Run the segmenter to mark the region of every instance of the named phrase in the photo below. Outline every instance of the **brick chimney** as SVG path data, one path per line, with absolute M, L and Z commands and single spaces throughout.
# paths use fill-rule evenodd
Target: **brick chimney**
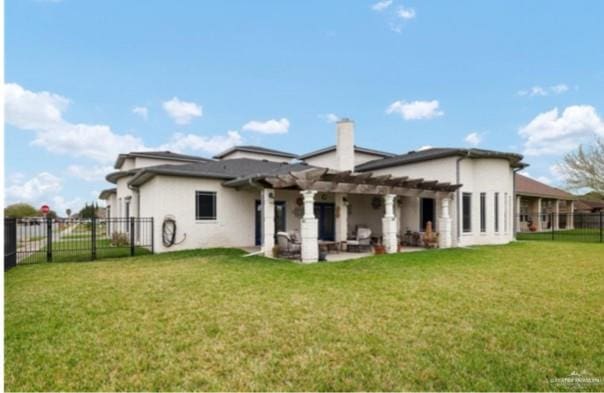
M 336 123 L 336 130 L 337 134 L 336 143 L 336 169 L 342 171 L 350 170 L 354 172 L 354 122 L 347 118 L 343 118 Z

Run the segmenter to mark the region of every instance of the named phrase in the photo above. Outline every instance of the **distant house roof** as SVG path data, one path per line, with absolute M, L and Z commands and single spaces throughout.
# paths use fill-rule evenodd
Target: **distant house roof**
M 597 200 L 586 199 L 583 199 L 575 201 L 575 210 L 578 211 L 587 211 L 592 212 L 603 211 L 604 209 L 604 200 L 599 201 Z
M 242 146 L 236 146 L 226 150 L 214 156 L 215 159 L 220 159 L 228 155 L 237 151 L 247 152 L 277 156 L 292 159 L 297 157 L 297 155 L 292 153 L 276 150 L 257 146 L 246 145 Z
M 516 173 L 516 194 L 519 195 L 548 198 L 559 199 L 566 199 L 568 200 L 577 198 L 575 196 L 567 192 L 557 188 L 549 186 L 531 178 Z
M 252 175 L 257 175 L 284 174 L 290 171 L 297 171 L 309 167 L 308 165 L 301 163 L 294 164 L 282 163 L 265 160 L 260 160 L 244 158 L 237 159 L 228 159 L 220 161 L 212 161 L 179 165 L 163 165 L 141 168 L 129 182 L 129 185 L 136 186 L 140 186 L 152 178 L 157 175 L 189 177 L 208 178 L 230 180 L 244 177 Z
M 108 199 L 111 195 L 117 193 L 117 189 L 115 188 L 110 188 L 108 189 L 102 190 L 99 196 L 99 199 L 103 199 L 104 200 Z
M 202 157 L 182 154 L 172 152 L 168 151 L 146 151 L 142 152 L 132 152 L 123 154 L 119 154 L 114 166 L 117 170 L 123 165 L 124 161 L 128 158 L 140 157 L 145 158 L 168 159 L 177 161 L 190 162 L 200 162 L 211 161 L 210 159 Z
M 436 159 L 456 156 L 460 157 L 477 158 L 498 158 L 507 159 L 513 167 L 525 167 L 529 165 L 521 162 L 523 156 L 519 154 L 480 149 L 452 148 L 430 148 L 422 150 L 408 152 L 408 153 L 371 161 L 359 165 L 354 169 L 357 171 L 366 171 L 385 168 Z
M 355 152 L 365 153 L 383 157 L 393 157 L 395 154 L 377 150 L 362 147 L 354 145 Z M 302 160 L 306 159 L 327 153 L 336 150 L 336 145 L 333 145 L 298 156 L 298 158 Z

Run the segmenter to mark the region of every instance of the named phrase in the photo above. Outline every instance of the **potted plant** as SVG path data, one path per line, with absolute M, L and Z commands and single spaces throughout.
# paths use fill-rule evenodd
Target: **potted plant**
M 531 232 L 535 232 L 537 229 L 537 227 L 534 222 L 532 222 L 532 221 L 528 223 L 528 227 Z
M 377 243 L 378 244 L 375 244 L 373 248 L 374 250 L 374 254 L 377 255 L 385 254 L 385 248 L 379 240 Z

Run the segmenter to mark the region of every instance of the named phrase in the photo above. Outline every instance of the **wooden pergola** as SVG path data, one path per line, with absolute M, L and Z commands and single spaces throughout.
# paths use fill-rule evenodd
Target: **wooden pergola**
M 228 187 L 241 188 L 251 187 L 259 189 L 262 209 L 262 250 L 267 257 L 272 255 L 274 244 L 274 190 L 299 191 L 303 199 L 303 215 L 300 220 L 301 244 L 301 259 L 305 264 L 318 261 L 318 221 L 314 214 L 314 200 L 317 193 L 334 193 L 336 207 L 340 209 L 340 214 L 336 216 L 336 240 L 346 240 L 348 207 L 345 194 L 361 194 L 378 195 L 384 197 L 384 211 L 382 221 L 382 237 L 386 252 L 396 252 L 397 246 L 398 221 L 394 207 L 394 201 L 397 196 L 406 196 L 417 197 L 421 196 L 436 197 L 441 201 L 441 215 L 439 219 L 441 225 L 439 242 L 441 247 L 451 247 L 451 219 L 449 215 L 449 203 L 451 196 L 461 185 L 404 176 L 396 177 L 389 175 L 377 175 L 367 172 L 337 171 L 325 168 L 312 168 L 275 174 L 259 174 L 227 181 L 223 185 Z
M 261 180 L 269 187 L 276 189 L 287 189 L 310 190 L 325 192 L 359 194 L 370 194 L 383 195 L 392 194 L 404 196 L 415 195 L 423 192 L 442 193 L 450 193 L 458 189 L 462 185 L 428 180 L 421 178 L 411 178 L 407 176 L 395 177 L 391 175 L 374 175 L 370 172 L 356 173 L 349 171 L 336 171 L 325 168 L 313 168 L 281 175 L 267 176 Z

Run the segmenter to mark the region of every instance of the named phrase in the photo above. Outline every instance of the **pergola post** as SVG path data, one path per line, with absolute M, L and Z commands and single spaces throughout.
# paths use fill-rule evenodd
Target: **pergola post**
M 302 193 L 304 204 L 304 214 L 301 220 L 301 259 L 303 263 L 311 263 L 318 262 L 318 221 L 314 215 L 314 198 L 317 191 L 311 190 L 305 190 L 300 192 Z
M 392 194 L 388 194 L 384 196 L 385 213 L 382 222 L 382 228 L 383 244 L 385 248 L 386 253 L 395 253 L 397 250 L 397 231 L 396 218 L 394 214 L 394 199 L 396 195 Z
M 348 204 L 346 198 L 346 194 L 340 193 L 335 195 L 335 206 L 336 210 L 335 225 L 335 238 L 336 242 L 343 242 L 347 240 L 348 228 Z
M 273 257 L 274 239 L 274 232 L 275 228 L 274 221 L 274 190 L 269 188 L 261 190 L 262 225 L 262 248 L 263 254 L 267 257 Z
M 448 248 L 452 247 L 452 221 L 449 210 L 450 199 L 449 197 L 445 197 L 441 199 L 441 215 L 438 220 L 439 226 L 439 248 Z

